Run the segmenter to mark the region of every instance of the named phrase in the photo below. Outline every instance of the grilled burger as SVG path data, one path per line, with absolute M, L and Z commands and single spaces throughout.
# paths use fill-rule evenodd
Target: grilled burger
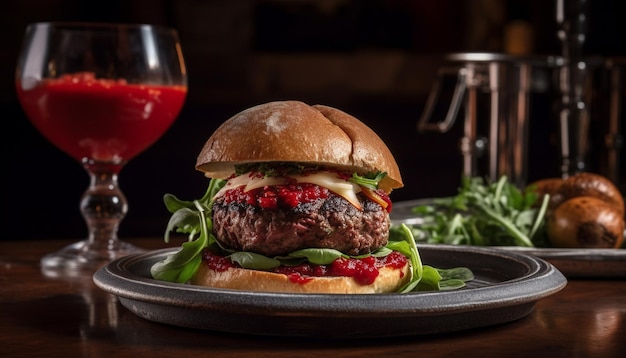
M 173 215 L 168 229 L 196 235 L 200 232 L 200 238 L 184 244 L 182 251 L 151 267 L 154 278 L 214 287 L 255 291 L 321 293 L 377 293 L 398 291 L 410 281 L 413 275 L 410 250 L 395 251 L 394 247 L 407 247 L 397 243 L 390 246 L 389 237 L 391 203 L 388 193 L 403 186 L 399 169 L 391 153 L 380 137 L 358 119 L 338 109 L 321 105 L 312 106 L 298 101 L 280 101 L 259 105 L 240 112 L 223 123 L 207 140 L 197 159 L 196 169 L 212 179 L 206 194 L 200 201 L 186 202 L 166 196 L 166 204 Z M 188 218 L 200 213 L 200 230 L 189 224 Z

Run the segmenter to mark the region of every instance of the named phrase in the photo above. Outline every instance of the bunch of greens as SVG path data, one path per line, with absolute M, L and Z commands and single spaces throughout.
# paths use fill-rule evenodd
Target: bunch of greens
M 413 207 L 413 212 L 423 219 L 423 223 L 411 227 L 412 232 L 418 242 L 437 244 L 495 246 L 510 246 L 543 247 L 547 246 L 545 227 L 545 216 L 549 201 L 547 194 L 539 204 L 537 195 L 532 189 L 524 192 L 508 181 L 506 176 L 502 176 L 497 182 L 488 182 L 479 177 L 464 177 L 458 194 L 452 197 L 433 200 L 430 204 Z M 393 236 L 400 235 L 401 230 L 399 226 L 394 226 L 391 231 Z
M 172 282 L 185 283 L 191 279 L 201 263 L 202 251 L 207 247 L 217 247 L 228 255 L 232 261 L 247 269 L 270 270 L 281 265 L 296 265 L 306 261 L 320 265 L 329 264 L 340 256 L 349 257 L 335 249 L 322 249 L 318 248 L 297 250 L 285 256 L 277 257 L 268 257 L 250 252 L 237 252 L 221 247 L 212 233 L 211 206 L 213 197 L 226 183 L 222 180 L 212 179 L 203 197 L 193 201 L 183 201 L 170 194 L 163 196 L 167 210 L 172 214 L 166 230 L 165 241 L 169 242 L 171 231 L 188 235 L 188 241 L 182 244 L 181 249 L 169 255 L 162 261 L 155 263 L 151 268 L 151 274 L 155 279 Z M 474 279 L 472 273 L 468 268 L 439 269 L 422 264 L 412 232 L 406 225 L 400 225 L 393 238 L 387 245 L 370 254 L 376 256 L 384 256 L 394 251 L 400 252 L 410 259 L 412 269 L 410 282 L 400 289 L 402 293 L 415 291 L 434 290 L 448 290 L 462 288 L 467 281 Z

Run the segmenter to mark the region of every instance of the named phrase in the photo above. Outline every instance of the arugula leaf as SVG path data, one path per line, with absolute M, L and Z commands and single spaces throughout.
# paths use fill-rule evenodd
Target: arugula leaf
M 270 258 L 263 255 L 250 252 L 234 252 L 228 256 L 232 262 L 235 262 L 244 268 L 250 269 L 263 270 L 269 270 L 280 266 L 282 264 L 279 260 Z
M 398 291 L 402 293 L 421 291 L 444 290 L 452 290 L 459 289 L 465 286 L 467 282 L 473 280 L 474 276 L 472 272 L 469 268 L 459 267 L 448 269 L 440 269 L 427 265 L 423 265 L 411 230 L 407 225 L 401 224 L 400 226 L 402 233 L 399 237 L 404 237 L 405 241 L 390 241 L 387 247 L 400 252 L 410 258 L 413 271 L 411 280 L 403 287 Z M 398 240 L 398 235 L 394 237 Z
M 172 214 L 167 226 L 164 240 L 169 243 L 170 232 L 174 231 L 188 234 L 188 242 L 183 243 L 178 251 L 169 255 L 162 261 L 156 263 L 151 267 L 150 271 L 153 278 L 165 281 L 183 283 L 187 282 L 195 273 L 201 262 L 201 254 L 203 249 L 217 241 L 212 234 L 211 206 L 210 201 L 219 190 L 225 185 L 226 181 L 214 179 L 210 181 L 207 191 L 201 199 L 192 201 L 183 201 L 170 194 L 164 195 L 164 202 L 166 207 Z
M 185 283 L 191 278 L 197 269 L 201 262 L 201 252 L 209 244 L 209 232 L 207 228 L 205 213 L 198 204 L 201 225 L 200 236 L 196 240 L 183 243 L 181 249 L 174 254 L 170 255 L 163 261 L 155 263 L 150 270 L 152 276 L 156 279 L 172 282 Z M 183 216 L 184 220 L 190 217 L 188 208 L 184 208 L 174 213 L 173 219 Z M 185 230 L 189 229 L 189 225 L 185 225 Z M 182 216 L 176 214 L 183 212 Z M 195 229 L 190 230 L 195 233 Z
M 460 288 L 465 286 L 465 283 L 474 279 L 473 272 L 469 268 L 463 267 L 455 267 L 457 268 L 445 269 L 436 269 L 440 277 L 439 286 L 439 290 L 452 290 Z
M 374 190 L 378 188 L 378 183 L 388 174 L 385 172 L 379 172 L 373 173 L 369 173 L 365 176 L 361 176 L 354 173 L 353 174 L 349 181 L 354 183 Z
M 425 291 L 440 290 L 441 286 L 441 281 L 442 277 L 439 273 L 438 270 L 430 266 L 424 265 L 423 268 L 423 275 L 421 281 L 417 285 L 417 291 Z
M 491 183 L 483 181 L 480 177 L 463 177 L 458 194 L 452 197 L 434 200 L 432 204 L 415 207 L 412 211 L 424 219 L 424 223 L 411 228 L 414 235 L 421 242 L 460 245 L 503 246 L 521 246 L 532 247 L 545 245 L 545 217 L 549 200 L 547 194 L 539 206 L 535 205 L 538 197 L 533 191 L 523 192 L 508 181 L 506 176 L 502 176 L 497 182 Z M 392 227 L 392 235 L 398 235 L 400 228 Z
M 391 241 L 387 246 L 391 249 L 399 252 L 405 255 L 409 259 L 412 267 L 412 276 L 410 281 L 405 286 L 400 289 L 401 293 L 411 292 L 415 289 L 422 279 L 423 271 L 423 267 L 419 253 L 413 236 L 408 227 L 403 223 L 401 227 L 405 241 L 397 241 L 395 242 Z
M 318 265 L 326 265 L 330 264 L 341 256 L 345 256 L 340 251 L 333 249 L 311 248 L 305 249 L 297 250 L 288 254 L 288 257 L 293 258 L 306 258 L 310 263 Z

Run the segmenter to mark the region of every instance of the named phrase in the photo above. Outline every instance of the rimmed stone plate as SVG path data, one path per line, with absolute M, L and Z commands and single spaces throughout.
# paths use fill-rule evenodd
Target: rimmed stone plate
M 228 290 L 158 281 L 151 278 L 149 270 L 152 265 L 177 249 L 164 249 L 142 254 L 136 254 L 115 260 L 95 273 L 93 278 L 96 285 L 102 289 L 117 296 L 122 305 L 138 316 L 151 321 L 176 326 L 231 333 L 278 336 L 302 336 L 326 338 L 355 338 L 423 335 L 472 329 L 510 322 L 526 316 L 533 310 L 537 301 L 562 289 L 568 280 L 555 267 L 542 259 L 527 255 L 488 248 L 447 247 L 436 245 L 420 245 L 419 250 L 423 263 L 439 268 L 468 267 L 474 272 L 476 278 L 461 290 L 422 292 L 403 294 L 289 294 Z

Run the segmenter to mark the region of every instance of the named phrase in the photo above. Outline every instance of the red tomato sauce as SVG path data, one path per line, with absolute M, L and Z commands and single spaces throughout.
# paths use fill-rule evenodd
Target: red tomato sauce
M 353 258 L 339 258 L 329 265 L 316 265 L 308 263 L 304 263 L 296 266 L 281 266 L 270 271 L 287 275 L 292 282 L 302 284 L 309 282 L 314 277 L 353 277 L 360 285 L 368 285 L 373 283 L 379 275 L 379 268 L 388 267 L 394 269 L 402 269 L 407 263 L 407 258 L 400 253 L 395 251 L 384 257 L 375 257 L 371 256 L 357 259 Z M 202 256 L 202 261 L 207 265 L 209 269 L 217 271 L 225 271 L 232 267 L 240 267 L 238 264 L 231 262 L 229 258 L 217 255 L 208 250 L 204 250 Z
M 306 183 L 296 183 L 292 184 L 260 187 L 244 193 L 244 187 L 239 187 L 229 190 L 225 194 L 225 202 L 232 202 L 245 203 L 251 206 L 259 207 L 265 209 L 291 209 L 302 203 L 307 203 L 315 200 L 319 198 L 327 198 L 329 194 L 329 189 L 314 184 Z

